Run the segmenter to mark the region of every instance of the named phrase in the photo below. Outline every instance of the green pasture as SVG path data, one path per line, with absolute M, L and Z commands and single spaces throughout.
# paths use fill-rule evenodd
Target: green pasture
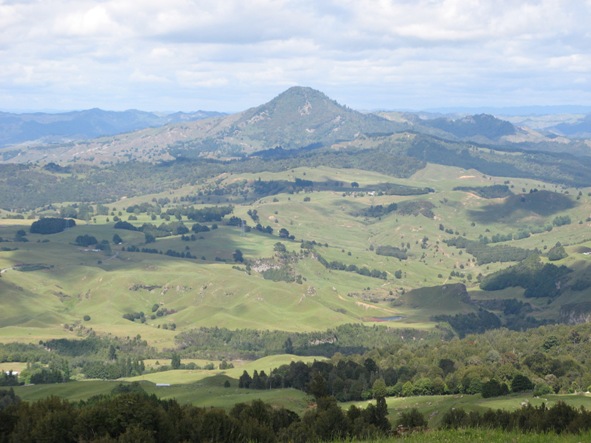
M 259 399 L 278 407 L 285 407 L 301 414 L 308 406 L 310 400 L 305 393 L 293 389 L 273 390 L 259 390 L 239 389 L 235 380 L 231 381 L 231 387 L 224 387 L 224 382 L 230 378 L 223 376 L 211 376 L 196 382 L 167 386 L 159 386 L 153 383 L 144 381 L 140 382 L 141 387 L 149 394 L 154 394 L 163 399 L 175 399 L 180 402 L 202 407 L 218 407 L 229 409 L 237 403 L 248 402 Z M 109 395 L 122 381 L 95 381 L 89 380 L 61 384 L 18 386 L 14 388 L 16 394 L 24 400 L 33 401 L 52 396 L 57 396 L 72 401 L 86 400 L 97 395 Z
M 251 374 L 256 370 L 259 372 L 264 371 L 268 374 L 277 367 L 299 361 L 310 363 L 316 360 L 325 360 L 325 357 L 303 357 L 284 354 L 265 357 L 252 361 L 243 361 L 241 360 L 233 361 L 234 368 L 224 369 L 226 370 L 217 369 L 220 363 L 215 361 L 216 369 L 210 370 L 192 370 L 180 369 L 149 373 L 134 377 L 123 379 L 128 382 L 139 381 L 143 381 L 150 382 L 154 384 L 164 383 L 174 385 L 187 384 L 202 381 L 214 377 L 225 377 L 225 379 L 232 379 L 233 386 L 237 384 L 237 380 L 245 370 Z M 181 363 L 186 364 L 192 362 L 202 366 L 210 362 L 203 360 L 183 359 Z M 147 367 L 155 367 L 153 359 L 146 363 Z M 162 365 L 170 363 L 166 361 L 158 360 Z
M 475 299 L 514 298 L 523 299 L 520 287 L 489 293 L 478 290 L 477 276 L 490 274 L 513 263 L 479 264 L 463 250 L 445 245 L 444 240 L 459 235 L 472 239 L 547 225 L 557 215 L 569 215 L 572 223 L 519 240 L 503 243 L 544 252 L 559 241 L 565 245 L 570 257 L 558 262 L 575 268 L 574 277 L 587 277 L 591 257 L 582 255 L 580 247 L 591 247 L 588 189 L 578 190 L 530 180 L 490 177 L 473 170 L 431 165 L 407 179 L 353 169 L 299 168 L 276 173 L 224 174 L 209 181 L 141 197 L 127 198 L 108 204 L 110 215 L 93 217 L 88 223 L 79 220 L 76 227 L 55 235 L 26 234 L 27 242 L 15 241 L 18 229 L 28 231 L 32 220 L 0 220 L 0 271 L 0 341 L 34 341 L 54 337 L 75 337 L 91 328 L 96 332 L 124 336 L 139 335 L 158 348 L 174 347 L 174 336 L 180 331 L 202 326 L 315 331 L 350 322 L 363 322 L 375 317 L 404 317 L 388 325 L 433 328 L 432 315 L 470 312 L 471 307 L 438 295 L 412 290 L 454 283 L 464 283 Z M 256 179 L 358 182 L 362 186 L 385 183 L 434 188 L 434 193 L 416 196 L 372 195 L 362 192 L 303 192 L 264 197 L 254 202 L 234 203 L 234 214 L 254 225 L 246 211 L 256 208 L 262 225 L 270 225 L 275 233 L 271 235 L 220 225 L 219 229 L 197 234 L 195 241 L 182 241 L 180 236 L 165 237 L 146 246 L 143 233 L 113 229 L 113 212 L 126 221 L 130 215 L 125 211 L 128 206 L 166 197 L 172 202 L 162 209 L 174 208 L 184 198 L 209 187 Z M 233 253 L 238 248 L 252 264 L 261 259 L 277 263 L 273 246 L 280 240 L 290 252 L 300 252 L 300 240 L 317 241 L 315 252 L 330 262 L 335 261 L 387 272 L 387 281 L 350 272 L 325 269 L 312 255 L 288 264 L 292 276 L 301 276 L 301 283 L 265 280 L 261 274 L 233 261 Z M 541 215 L 519 207 L 519 200 L 485 199 L 471 192 L 453 191 L 456 186 L 487 186 L 506 183 L 516 193 L 538 189 L 556 192 L 554 207 L 544 208 L 543 201 L 527 208 L 549 212 Z M 420 214 L 405 215 L 395 211 L 380 218 L 364 217 L 359 212 L 372 206 L 425 201 L 433 206 L 434 219 Z M 586 301 L 586 292 L 566 290 L 559 300 L 549 304 L 546 299 L 527 299 L 535 308 L 533 315 L 539 318 L 555 318 L 562 304 Z M 111 245 L 111 254 L 74 245 L 77 236 L 87 234 L 110 242 L 115 233 L 123 238 L 123 245 Z M 128 245 L 191 253 L 197 259 L 182 259 L 159 254 L 125 252 Z M 407 260 L 375 254 L 377 246 L 392 246 L 407 249 Z M 147 316 L 146 324 L 124 320 L 122 314 L 143 311 Z M 177 312 L 163 317 L 149 318 L 154 304 Z M 165 222 L 140 214 L 134 224 Z M 283 227 L 296 237 L 294 242 L 277 237 Z M 573 203 L 570 209 L 559 210 L 569 198 Z M 491 215 L 489 220 L 478 219 L 483 212 Z M 464 275 L 450 277 L 452 269 Z M 193 222 L 182 219 L 189 229 Z
M 22 372 L 26 367 L 26 363 L 22 362 L 0 362 L 0 371 L 9 372 L 7 371 Z
M 372 440 L 372 442 L 379 443 L 406 442 L 404 443 L 470 443 L 475 442 L 498 443 L 578 443 L 591 440 L 591 433 L 579 435 L 575 434 L 566 434 L 557 435 L 552 433 L 546 434 L 529 434 L 514 432 L 504 432 L 500 430 L 482 429 L 461 429 L 459 430 L 428 430 L 424 432 L 417 432 L 402 436 L 385 439 Z
M 182 403 L 189 403 L 197 406 L 230 408 L 237 403 L 261 399 L 276 406 L 282 406 L 301 413 L 307 408 L 309 400 L 305 393 L 292 389 L 258 390 L 238 389 L 238 379 L 245 370 L 252 374 L 254 370 L 270 373 L 271 370 L 292 361 L 312 362 L 316 360 L 324 360 L 324 357 L 295 357 L 291 355 L 274 355 L 251 361 L 233 361 L 234 368 L 223 370 L 171 370 L 146 374 L 141 376 L 112 381 L 92 380 L 75 381 L 59 384 L 33 385 L 15 387 L 15 393 L 25 400 L 32 401 L 54 395 L 73 401 L 85 400 L 95 395 L 108 394 L 120 383 L 138 382 L 147 393 L 156 395 L 161 398 L 173 398 Z M 0 363 L 0 370 L 18 370 L 24 368 L 24 363 Z M 182 363 L 194 363 L 203 365 L 210 362 L 205 360 L 182 359 Z M 148 368 L 155 367 L 156 360 L 149 360 L 145 362 Z M 159 363 L 163 365 L 170 362 L 160 359 Z M 226 381 L 230 383 L 229 387 L 224 386 Z M 216 368 L 220 362 L 215 362 Z

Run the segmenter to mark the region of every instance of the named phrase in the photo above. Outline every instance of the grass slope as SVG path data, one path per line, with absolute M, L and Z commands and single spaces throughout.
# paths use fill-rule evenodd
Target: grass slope
M 76 336 L 90 328 L 98 332 L 124 336 L 141 336 L 157 347 L 173 347 L 176 331 L 202 326 L 299 331 L 319 330 L 350 322 L 369 322 L 376 318 L 403 318 L 388 322 L 390 326 L 433 328 L 432 315 L 472 312 L 475 306 L 444 294 L 430 294 L 428 289 L 463 282 L 474 299 L 523 297 L 521 288 L 513 288 L 497 293 L 484 293 L 477 288 L 477 277 L 504 268 L 512 263 L 493 263 L 482 265 L 466 251 L 445 245 L 443 240 L 460 235 L 476 241 L 483 236 L 515 234 L 520 230 L 536 229 L 540 232 L 523 239 L 498 243 L 545 251 L 560 240 L 571 256 L 559 262 L 576 269 L 569 281 L 587 277 L 590 258 L 577 251 L 591 244 L 588 221 L 589 189 L 576 190 L 531 180 L 493 178 L 472 170 L 430 165 L 406 180 L 355 169 L 298 168 L 279 173 L 228 174 L 172 191 L 117 201 L 109 205 L 109 215 L 92 217 L 87 223 L 79 221 L 75 228 L 53 235 L 26 234 L 27 242 L 16 241 L 19 228 L 28 232 L 31 220 L 0 220 L 0 276 L 0 341 L 35 341 L 50 337 Z M 382 195 L 352 190 L 281 194 L 234 206 L 234 214 L 255 225 L 247 211 L 257 210 L 261 225 L 271 225 L 275 234 L 242 233 L 240 228 L 220 225 L 219 229 L 197 235 L 195 241 L 182 241 L 180 236 L 166 237 L 146 246 L 143 233 L 113 229 L 113 216 L 128 219 L 127 206 L 168 198 L 163 210 L 179 207 L 182 199 L 215 187 L 223 190 L 236 183 L 258 180 L 356 181 L 361 187 L 378 183 L 391 183 L 435 189 L 431 194 L 412 196 Z M 273 245 L 281 241 L 290 252 L 301 253 L 299 240 L 317 241 L 315 252 L 328 261 L 386 272 L 387 280 L 324 268 L 313 254 L 293 261 L 288 272 L 301 277 L 301 283 L 264 280 L 263 275 L 231 260 L 236 248 L 251 262 L 262 259 L 277 263 Z M 545 299 L 529 299 L 538 318 L 556 318 L 562 304 L 584 301 L 589 291 L 573 291 L 568 283 L 563 295 L 550 303 Z M 521 198 L 485 199 L 473 193 L 453 190 L 458 186 L 487 186 L 506 183 L 514 193 L 537 200 L 521 208 Z M 110 242 L 115 233 L 123 237 L 123 245 L 112 245 L 110 255 L 74 245 L 77 236 L 86 234 Z M 131 245 L 181 252 L 188 251 L 198 259 L 180 259 L 161 254 L 133 253 L 121 249 Z M 361 209 L 394 203 L 408 209 L 379 217 L 358 216 Z M 408 260 L 375 254 L 377 246 L 393 246 L 407 250 Z M 144 325 L 123 319 L 124 313 L 144 311 L 149 319 Z M 572 223 L 547 231 L 543 230 L 557 215 L 570 217 Z M 150 320 L 149 316 L 155 303 L 176 313 Z M 136 225 L 148 222 L 158 225 L 164 221 L 139 213 Z M 295 241 L 278 238 L 278 231 L 283 228 L 295 236 Z M 183 217 L 182 221 L 190 228 L 193 222 Z M 433 214 L 420 212 L 431 205 Z M 510 214 L 507 218 L 481 215 Z M 176 330 L 164 329 L 174 323 Z M 198 203 L 196 207 L 212 206 Z

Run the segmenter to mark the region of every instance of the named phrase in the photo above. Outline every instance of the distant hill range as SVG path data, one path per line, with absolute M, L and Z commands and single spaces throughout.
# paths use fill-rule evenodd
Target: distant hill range
M 585 138 L 587 139 L 591 138 L 591 114 L 586 116 L 582 119 L 578 121 L 574 122 L 569 122 L 561 123 L 550 128 L 548 127 L 549 131 L 569 137 L 576 138 Z
M 112 112 L 93 110 L 60 114 L 0 114 L 0 146 L 13 145 L 0 151 L 3 161 L 18 162 L 39 161 L 60 163 L 80 160 L 98 163 L 136 160 L 153 162 L 195 158 L 226 160 L 236 159 L 270 151 L 283 155 L 292 151 L 303 152 L 323 148 L 341 149 L 345 147 L 363 149 L 395 145 L 399 147 L 407 139 L 406 148 L 414 150 L 417 156 L 416 143 L 409 145 L 415 136 L 428 137 L 433 141 L 440 140 L 461 144 L 454 149 L 461 151 L 474 144 L 496 149 L 535 152 L 564 153 L 580 156 L 589 156 L 589 145 L 571 134 L 583 134 L 588 131 L 589 119 L 583 120 L 578 116 L 543 124 L 537 119 L 538 127 L 534 128 L 519 124 L 527 119 L 515 118 L 512 122 L 487 114 L 464 116 L 398 112 L 362 113 L 339 104 L 321 92 L 307 87 L 292 87 L 266 103 L 239 113 L 228 115 L 210 112 L 180 113 L 163 116 L 138 111 Z M 421 147 L 422 161 L 433 161 L 426 156 L 432 150 Z M 409 134 L 405 139 L 397 138 L 397 134 Z
M 173 123 L 183 122 L 224 115 L 218 112 L 200 111 L 188 113 L 179 112 L 165 115 L 135 110 L 130 110 L 118 112 L 96 109 L 58 113 L 24 113 L 20 114 L 0 112 L 0 147 L 4 147 L 25 142 L 34 142 L 57 143 L 75 140 L 83 140 L 129 132 L 150 127 L 158 127 Z

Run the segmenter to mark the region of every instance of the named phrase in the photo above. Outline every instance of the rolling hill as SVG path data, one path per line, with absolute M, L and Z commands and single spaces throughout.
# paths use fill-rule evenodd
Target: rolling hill
M 469 323 L 483 308 L 499 317 L 498 324 L 521 328 L 561 319 L 561 306 L 583 306 L 588 292 L 588 262 L 579 249 L 588 247 L 588 204 L 591 181 L 591 157 L 491 143 L 516 133 L 514 125 L 485 115 L 456 120 L 389 119 L 353 111 L 310 88 L 293 87 L 267 103 L 238 114 L 184 122 L 102 138 L 40 148 L 4 150 L 4 159 L 14 164 L 0 164 L 0 207 L 5 218 L 0 224 L 0 304 L 7 314 L 0 321 L 0 334 L 7 338 L 82 333 L 88 329 L 119 335 L 141 335 L 160 346 L 172 346 L 176 334 L 198 326 L 295 331 L 315 331 L 345 324 L 386 322 L 393 327 L 433 330 L 439 315 Z M 568 255 L 559 260 L 573 272 L 556 273 L 560 290 L 529 299 L 526 287 L 506 286 L 499 292 L 484 290 L 478 285 L 486 276 L 511 268 L 516 262 L 537 254 L 549 262 L 547 254 L 559 241 Z M 79 221 L 74 228 L 58 234 L 45 235 L 29 232 L 32 221 L 40 217 L 74 217 Z M 210 220 L 203 216 L 224 207 L 224 215 Z M 114 225 L 123 220 L 134 228 L 123 231 Z M 80 244 L 79 236 L 96 239 L 94 243 Z M 489 141 L 481 144 L 467 139 L 481 136 Z
M 190 113 L 179 112 L 165 115 L 135 110 L 130 110 L 119 112 L 96 109 L 59 113 L 20 113 L 22 114 L 0 112 L 0 148 L 4 148 L 22 143 L 38 145 L 62 143 L 77 140 L 84 140 L 134 131 L 145 128 L 163 126 L 171 123 L 191 121 L 222 115 L 218 112 L 198 111 Z

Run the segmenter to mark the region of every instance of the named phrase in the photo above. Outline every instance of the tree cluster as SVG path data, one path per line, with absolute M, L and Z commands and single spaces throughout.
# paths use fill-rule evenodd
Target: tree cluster
M 462 186 L 454 187 L 453 190 L 458 191 L 469 192 L 474 193 L 479 196 L 483 198 L 489 199 L 502 198 L 507 197 L 513 194 L 510 189 L 508 185 L 492 185 L 490 186 Z
M 398 370 L 391 368 L 382 371 L 372 359 L 368 358 L 361 365 L 352 360 L 340 361 L 336 364 L 320 361 L 316 361 L 310 365 L 300 362 L 293 362 L 275 369 L 268 375 L 263 371 L 259 372 L 254 371 L 252 377 L 245 370 L 239 380 L 239 387 L 249 389 L 265 389 L 294 388 L 315 396 L 333 396 L 340 401 L 360 400 L 377 397 L 384 397 L 387 393 L 386 387 L 395 385 L 398 380 Z M 372 389 L 375 384 L 377 389 Z
M 33 402 L 22 402 L 10 391 L 0 391 L 0 419 L 0 441 L 52 441 L 65 443 L 83 441 L 118 442 L 157 442 L 170 443 L 190 441 L 207 442 L 245 443 L 254 441 L 264 443 L 329 441 L 356 438 L 374 438 L 386 435 L 390 429 L 386 402 L 382 399 L 363 410 L 353 406 L 345 413 L 331 397 L 318 398 L 315 405 L 301 417 L 287 409 L 274 407 L 259 400 L 236 404 L 229 412 L 219 409 L 195 407 L 191 405 L 181 405 L 175 400 L 161 400 L 153 395 L 146 395 L 138 384 L 116 386 L 111 395 L 95 397 L 86 402 L 73 403 L 54 396 Z
M 65 231 L 65 229 L 74 227 L 76 224 L 74 220 L 61 218 L 45 217 L 47 218 L 42 218 L 32 223 L 30 230 L 31 233 L 42 234 L 46 235 L 49 234 L 53 234 Z
M 453 329 L 457 332 L 460 338 L 462 338 L 469 334 L 483 333 L 487 330 L 500 328 L 502 324 L 498 316 L 491 312 L 480 308 L 477 313 L 460 314 L 450 315 L 438 315 L 433 317 L 433 320 L 437 321 L 448 322 Z
M 502 289 L 515 286 L 522 286 L 525 290 L 524 297 L 557 297 L 562 291 L 560 282 L 573 270 L 563 265 L 559 267 L 550 263 L 543 264 L 538 255 L 532 255 L 525 260 L 511 267 L 498 271 L 483 278 L 480 284 L 481 289 L 489 291 Z
M 379 246 L 375 249 L 375 253 L 378 255 L 395 257 L 401 260 L 406 260 L 408 257 L 407 250 L 406 248 L 402 249 L 394 246 L 384 245 Z
M 501 410 L 490 410 L 483 412 L 475 411 L 467 412 L 461 408 L 453 409 L 446 412 L 442 418 L 441 426 L 448 429 L 469 428 L 492 429 L 501 429 L 505 431 L 515 431 L 544 434 L 552 432 L 557 434 L 570 433 L 578 433 L 591 430 L 591 412 L 582 407 L 577 409 L 561 401 L 548 408 L 544 403 L 538 407 L 528 404 L 515 411 Z
M 376 269 L 371 270 L 365 266 L 359 267 L 354 264 L 346 264 L 337 260 L 329 262 L 320 255 L 321 254 L 316 253 L 317 260 L 327 269 L 337 270 L 356 273 L 360 275 L 386 280 L 387 278 L 387 272 Z
M 368 208 L 362 210 L 354 215 L 365 217 L 374 218 L 379 218 L 387 215 L 395 211 L 398 207 L 397 203 L 392 203 L 386 206 L 380 205 L 372 205 Z
M 501 262 L 520 261 L 525 259 L 534 253 L 534 251 L 508 245 L 501 245 L 489 246 L 483 241 L 470 240 L 463 237 L 455 237 L 444 241 L 448 246 L 452 246 L 465 250 L 476 258 L 479 264 L 484 264 L 496 262 Z

